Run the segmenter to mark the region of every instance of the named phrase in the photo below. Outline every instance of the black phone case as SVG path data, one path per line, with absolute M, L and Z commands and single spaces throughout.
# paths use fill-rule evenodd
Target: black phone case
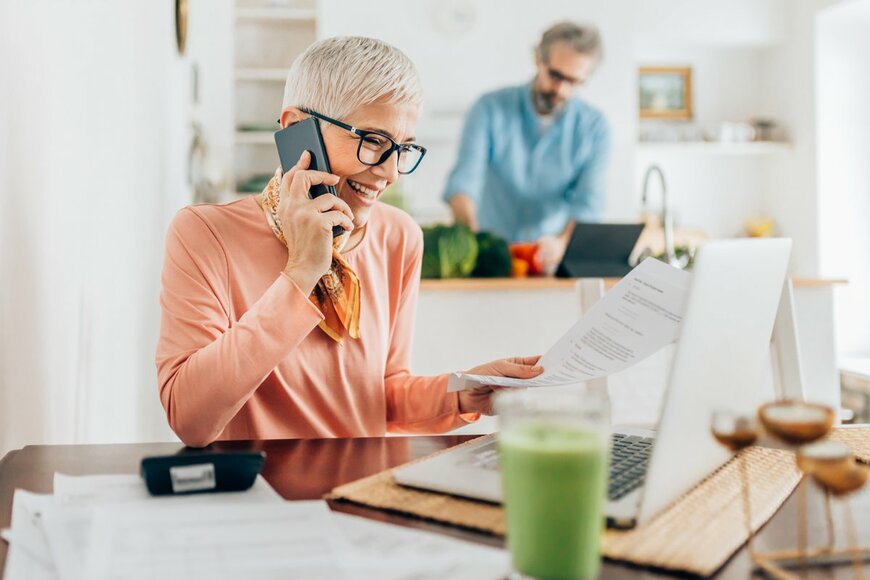
M 175 455 L 146 457 L 141 460 L 141 474 L 151 495 L 171 495 L 246 490 L 252 486 L 265 461 L 265 452 L 185 452 Z
M 309 169 L 326 172 L 331 172 L 318 121 L 313 118 L 309 118 L 291 125 L 275 133 L 275 140 L 283 171 L 287 172 L 295 166 L 304 151 L 308 151 L 312 155 Z M 313 199 L 325 194 L 338 195 L 334 186 L 318 184 L 312 187 L 308 196 Z M 341 226 L 334 226 L 333 231 L 333 236 L 337 236 L 345 232 Z

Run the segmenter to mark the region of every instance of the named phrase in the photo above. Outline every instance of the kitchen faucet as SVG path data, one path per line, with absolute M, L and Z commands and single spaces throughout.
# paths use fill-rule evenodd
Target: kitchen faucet
M 681 269 L 684 265 L 677 259 L 674 246 L 673 223 L 673 218 L 671 212 L 665 179 L 661 168 L 657 165 L 653 164 L 646 170 L 643 183 L 642 198 L 642 203 L 643 211 L 647 214 L 648 201 L 647 197 L 650 179 L 654 173 L 658 175 L 661 184 L 662 200 L 662 211 L 661 218 L 664 232 L 665 252 L 666 262 L 670 265 Z

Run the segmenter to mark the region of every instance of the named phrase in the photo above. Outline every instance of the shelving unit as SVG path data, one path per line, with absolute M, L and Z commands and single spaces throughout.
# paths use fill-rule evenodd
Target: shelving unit
M 693 117 L 684 121 L 660 121 L 639 119 L 635 147 L 635 179 L 638 203 L 648 169 L 655 165 L 663 172 L 677 228 L 700 230 L 713 237 L 741 236 L 749 219 L 769 218 L 787 235 L 794 235 L 784 220 L 786 206 L 782 202 L 794 188 L 788 185 L 788 170 L 798 157 L 799 146 L 792 140 L 802 135 L 795 128 L 795 119 L 778 102 L 779 83 L 767 81 L 777 72 L 775 63 L 786 36 L 776 16 L 783 9 L 773 2 L 761 1 L 747 6 L 746 20 L 753 33 L 749 34 L 723 26 L 706 15 L 686 20 L 684 25 L 668 34 L 650 33 L 635 46 L 636 66 L 686 66 L 692 69 Z M 724 142 L 699 140 L 708 135 L 716 135 L 730 125 L 748 126 L 761 119 L 771 120 L 772 141 Z M 649 202 L 655 212 L 661 205 L 660 184 L 652 180 Z M 699 34 L 692 28 L 693 22 L 700 30 L 707 26 L 707 33 Z
M 230 198 L 248 195 L 238 191 L 240 185 L 249 179 L 262 175 L 271 175 L 279 163 L 274 144 L 273 130 L 243 130 L 245 126 L 266 127 L 273 125 L 281 109 L 285 79 L 293 60 L 316 39 L 317 7 L 314 0 L 283 3 L 245 0 L 236 0 L 234 5 L 233 114 L 233 158 L 235 191 L 229 193 Z
M 731 155 L 764 156 L 791 152 L 792 148 L 789 143 L 779 142 L 751 142 L 739 143 L 717 142 L 641 142 L 637 144 L 637 152 L 644 153 L 706 154 L 715 155 Z

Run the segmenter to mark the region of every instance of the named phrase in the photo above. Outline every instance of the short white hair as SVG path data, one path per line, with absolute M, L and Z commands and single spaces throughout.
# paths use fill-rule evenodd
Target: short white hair
M 330 117 L 341 119 L 362 106 L 376 102 L 422 104 L 422 88 L 418 72 L 412 61 L 396 47 L 374 38 L 351 36 L 327 38 L 314 43 L 295 59 L 288 74 L 284 93 L 283 108 L 294 107 L 309 109 Z

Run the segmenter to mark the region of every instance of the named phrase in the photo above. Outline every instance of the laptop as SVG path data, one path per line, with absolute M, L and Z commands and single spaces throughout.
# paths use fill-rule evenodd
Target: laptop
M 574 228 L 563 258 L 556 271 L 558 277 L 578 278 L 585 277 L 609 277 L 624 276 L 632 269 L 629 263 L 629 258 L 645 224 L 621 224 L 577 223 Z
M 717 408 L 753 413 L 758 405 L 774 396 L 766 391 L 771 336 L 787 269 L 792 241 L 785 239 L 715 241 L 704 244 L 697 255 L 687 304 L 670 371 L 656 431 L 640 429 L 615 429 L 612 440 L 608 501 L 605 508 L 608 526 L 626 528 L 645 523 L 731 458 L 731 454 L 715 442 L 710 433 L 710 416 Z M 502 501 L 495 435 L 488 435 L 471 444 L 395 470 L 394 477 L 398 484 L 494 502 Z

